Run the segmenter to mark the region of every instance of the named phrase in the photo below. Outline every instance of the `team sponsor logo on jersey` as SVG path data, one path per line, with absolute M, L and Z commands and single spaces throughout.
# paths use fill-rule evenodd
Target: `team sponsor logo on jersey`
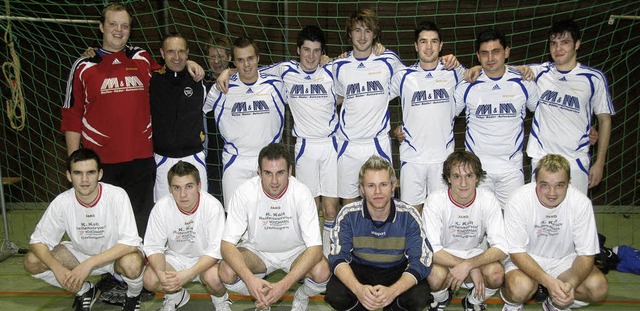
M 115 78 L 108 78 L 104 79 L 102 84 L 100 88 L 101 94 L 107 94 L 124 92 L 144 90 L 145 89 L 144 85 L 140 79 L 136 76 L 127 76 L 123 79 Z
M 497 85 L 493 85 L 495 86 L 491 89 L 494 90 L 498 90 L 502 89 L 498 86 L 500 85 L 495 84 Z
M 478 106 L 475 112 L 475 116 L 480 119 L 495 118 L 511 118 L 516 117 L 517 113 L 517 109 L 515 107 L 512 103 L 500 103 L 496 105 L 490 104 L 483 104 Z
M 115 58 L 113 62 L 112 61 L 112 65 L 117 65 L 121 64 L 121 63 L 118 58 Z
M 411 100 L 411 106 L 415 106 L 435 104 L 448 103 L 450 99 L 449 95 L 446 89 L 441 88 L 432 90 L 432 93 L 427 94 L 426 90 L 417 91 L 413 93 Z
M 564 224 L 557 219 L 557 215 L 552 214 L 546 216 L 539 224 L 535 224 L 534 227 L 536 237 L 548 237 L 557 236 Z
M 563 77 L 558 80 L 561 81 L 565 81 L 566 82 L 567 81 L 566 77 L 563 76 Z
M 268 114 L 270 111 L 270 109 L 266 102 L 262 100 L 256 100 L 247 104 L 247 102 L 237 102 L 233 104 L 231 112 L 231 116 L 242 116 L 253 115 Z
M 246 94 L 250 94 L 254 92 L 251 90 L 253 89 L 249 88 L 248 89 L 246 92 Z
M 295 84 L 291 86 L 289 95 L 293 98 L 299 98 L 303 99 L 308 98 L 323 98 L 327 97 L 327 91 L 323 84 Z
M 478 233 L 479 228 L 479 224 L 474 223 L 474 221 L 470 220 L 466 217 L 458 217 L 461 218 L 466 218 L 457 220 L 450 224 L 448 228 L 451 236 L 456 238 L 465 239 L 476 238 Z
M 356 67 L 359 69 L 366 68 L 366 67 L 362 62 Z
M 367 96 L 379 95 L 385 92 L 384 88 L 381 82 L 377 80 L 369 81 L 363 83 L 355 83 L 347 85 L 346 93 L 346 97 L 349 98 Z
M 559 108 L 564 110 L 573 112 L 580 113 L 580 102 L 578 97 L 567 94 L 563 95 L 559 94 L 557 91 L 549 90 L 545 90 L 540 97 L 540 102 L 549 106 Z
M 303 79 L 307 80 L 311 80 L 311 77 L 308 75 Z
M 92 222 L 81 222 L 76 226 L 76 230 L 78 234 L 79 239 L 84 240 L 97 240 L 105 238 L 105 233 L 106 225 L 102 224 L 96 220 Z
M 432 74 L 430 72 L 426 74 L 428 75 L 425 76 L 425 78 L 430 78 L 428 79 L 433 78 Z
M 292 217 L 285 212 L 266 212 L 263 216 L 259 216 L 259 220 L 261 221 L 264 230 L 281 230 L 290 229 L 292 226 Z
M 183 91 L 184 91 L 185 96 L 190 97 L 192 96 L 194 91 L 193 90 L 191 87 L 185 87 Z

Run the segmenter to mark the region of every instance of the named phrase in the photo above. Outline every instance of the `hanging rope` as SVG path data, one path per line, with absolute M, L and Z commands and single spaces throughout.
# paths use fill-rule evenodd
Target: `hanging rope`
M 2 70 L 7 83 L 11 91 L 11 99 L 7 100 L 6 105 L 7 113 L 11 127 L 18 131 L 24 129 L 26 121 L 26 109 L 20 74 L 21 70 L 19 58 L 15 50 L 13 38 L 11 31 L 11 20 L 7 20 L 7 31 L 5 32 L 4 39 L 9 49 L 12 60 L 4 62 L 2 66 Z M 5 0 L 5 12 L 6 16 L 10 16 L 9 0 Z

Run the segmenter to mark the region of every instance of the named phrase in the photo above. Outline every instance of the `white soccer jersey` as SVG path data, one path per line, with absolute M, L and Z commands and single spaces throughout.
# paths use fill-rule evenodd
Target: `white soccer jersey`
M 263 74 L 259 74 L 258 80 L 254 83 L 249 85 L 242 82 L 236 72 L 229 80 L 228 94 L 221 93 L 216 87 L 212 87 L 207 96 L 206 102 L 203 109 L 205 113 L 213 110 L 216 123 L 225 142 L 224 152 L 235 155 L 248 156 L 257 156 L 262 148 L 271 143 L 276 143 L 280 141 L 284 124 L 284 112 L 283 84 L 279 77 Z
M 286 101 L 292 113 L 294 119 L 293 136 L 303 138 L 326 138 L 334 136 L 338 127 L 338 120 L 336 108 L 336 95 L 333 88 L 333 78 L 330 64 L 318 68 L 312 72 L 305 72 L 297 61 L 285 61 L 260 69 L 260 71 L 279 77 L 284 81 L 286 97 Z
M 476 82 L 470 84 L 466 82 L 459 84 L 455 91 L 456 113 L 460 113 L 464 108 L 466 115 L 467 125 L 465 139 L 465 145 L 467 150 L 472 152 L 480 158 L 483 168 L 489 173 L 505 173 L 523 169 L 522 148 L 524 140 L 524 120 L 527 108 L 533 112 L 538 100 L 538 91 L 534 82 L 522 81 L 520 73 L 509 67 L 501 79 L 493 79 L 486 76 L 483 70 Z
M 587 156 L 589 151 L 589 133 L 593 114 L 615 114 L 606 78 L 601 71 L 579 64 L 569 72 L 560 71 L 556 68 L 555 63 L 549 62 L 543 64 L 530 66 L 536 75 L 536 81 L 539 89 L 540 99 L 535 112 L 533 124 L 527 150 L 527 155 L 538 159 L 547 154 L 560 154 L 571 160 Z
M 208 193 L 201 191 L 198 203 L 194 209 L 188 213 L 178 208 L 172 195 L 168 195 L 159 200 L 151 211 L 145 235 L 143 249 L 147 257 L 159 253 L 172 253 L 193 258 L 198 258 L 204 255 L 221 260 L 220 245 L 225 223 L 224 211 L 220 202 Z
M 506 204 L 504 211 L 505 234 L 507 238 L 510 253 L 519 253 L 526 252 L 531 255 L 546 258 L 561 258 L 574 253 L 580 256 L 585 255 L 593 255 L 599 253 L 599 247 L 596 226 L 592 204 L 588 197 L 574 187 L 569 185 L 565 199 L 555 208 L 544 207 L 539 201 L 536 191 L 536 183 L 532 182 L 517 189 Z
M 51 249 L 58 244 L 66 232 L 74 249 L 88 256 L 93 256 L 101 253 L 111 248 L 117 244 L 121 244 L 139 247 L 142 239 L 138 236 L 134 215 L 128 195 L 122 188 L 99 182 L 99 196 L 96 204 L 91 207 L 86 207 L 77 200 L 74 188 L 66 191 L 57 196 L 50 204 L 37 225 L 30 239 L 30 244 L 43 243 Z
M 495 247 L 508 254 L 507 242 L 504 233 L 504 226 L 501 206 L 491 191 L 481 188 L 477 188 L 474 200 L 468 207 L 461 206 L 453 202 L 449 194 L 449 189 L 443 189 L 428 196 L 423 209 L 422 220 L 424 224 L 428 239 L 432 246 L 434 253 L 444 248 L 464 251 L 475 248 L 487 249 L 483 242 L 486 233 L 487 241 L 491 247 Z
M 461 65 L 453 70 L 445 70 L 440 62 L 434 70 L 425 70 L 417 63 L 394 74 L 390 85 L 391 99 L 400 96 L 402 105 L 403 124 L 402 128 L 406 139 L 400 144 L 400 160 L 405 162 L 418 163 L 439 163 L 444 162 L 446 158 L 454 149 L 454 141 L 453 128 L 455 117 L 455 110 L 454 93 L 455 87 L 464 77 L 464 69 Z
M 257 251 L 272 253 L 286 252 L 299 246 L 304 246 L 308 247 L 322 245 L 317 212 L 314 198 L 308 188 L 294 177 L 289 177 L 288 186 L 280 197 L 274 198 L 267 195 L 262 188 L 261 179 L 257 176 L 242 184 L 234 194 L 227 209 L 228 213 L 226 226 L 222 240 L 236 245 L 241 238 L 246 242 L 250 243 L 251 247 Z
M 405 67 L 399 58 L 394 52 L 388 50 L 378 56 L 372 54 L 364 59 L 356 59 L 351 51 L 345 59 L 334 61 L 332 69 L 336 94 L 344 98 L 340 114 L 340 128 L 338 132 L 339 138 L 346 141 L 359 140 L 368 140 L 380 135 L 388 133 L 390 125 L 389 121 L 390 117 L 388 106 L 390 97 L 389 88 L 391 77 L 397 72 Z

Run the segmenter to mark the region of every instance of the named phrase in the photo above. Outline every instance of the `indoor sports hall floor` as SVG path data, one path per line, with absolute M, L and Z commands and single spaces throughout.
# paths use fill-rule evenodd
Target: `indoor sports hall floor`
M 7 311 L 58 310 L 71 310 L 73 299 L 71 295 L 59 289 L 32 278 L 24 270 L 22 266 L 22 255 L 15 255 L 0 263 L 0 310 Z M 578 310 L 640 310 L 640 276 L 612 271 L 607 276 L 610 285 L 608 298 L 604 304 L 592 305 Z M 640 215 L 633 214 L 610 213 L 606 212 L 597 214 L 598 226 L 601 232 L 607 236 L 607 246 L 611 247 L 617 244 L 625 244 L 640 248 L 637 244 L 640 239 Z M 7 216 L 12 240 L 22 247 L 26 246 L 24 239 L 31 233 L 25 233 L 24 230 L 32 230 L 43 211 L 13 209 L 8 212 Z M 191 301 L 179 310 L 213 310 L 211 302 L 203 287 L 198 284 L 190 284 L 188 288 L 191 294 Z M 253 303 L 248 297 L 232 295 L 233 303 L 232 310 L 254 310 Z M 293 291 L 289 291 L 284 299 L 272 307 L 273 311 L 290 310 Z M 313 297 L 309 307 L 309 311 L 326 310 L 332 309 L 322 301 L 322 296 Z M 162 305 L 162 298 L 158 295 L 155 299 L 142 304 L 142 310 L 156 310 Z M 460 302 L 466 291 L 460 290 L 447 310 L 462 310 Z M 501 310 L 502 304 L 498 296 L 494 296 L 488 300 L 488 310 Z M 120 307 L 97 302 L 92 310 L 120 310 Z M 525 310 L 541 310 L 541 305 L 533 303 L 526 305 Z M 277 280 L 281 275 L 276 274 L 269 277 L 269 280 Z M 0 229 L 1 237 L 5 233 Z

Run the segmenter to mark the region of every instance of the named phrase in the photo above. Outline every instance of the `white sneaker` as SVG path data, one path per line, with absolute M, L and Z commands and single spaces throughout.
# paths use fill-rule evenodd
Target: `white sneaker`
M 229 299 L 226 299 L 225 301 L 214 303 L 213 304 L 216 311 L 231 311 L 233 310 L 229 307 L 234 303 Z
M 175 295 L 179 298 L 170 299 L 166 294 L 165 296 L 162 307 L 158 310 L 161 311 L 174 311 L 188 303 L 190 299 L 190 295 L 188 291 L 184 289 L 182 289 L 179 293 L 181 294 L 179 295 Z
M 309 297 L 303 294 L 302 293 L 302 289 L 301 287 L 295 292 L 294 297 L 294 299 L 292 303 L 292 307 L 291 310 L 294 311 L 306 311 L 308 307 L 309 301 Z
M 542 309 L 545 311 L 571 311 L 571 309 L 570 308 L 564 309 L 560 309 L 553 305 L 551 300 L 550 297 L 549 297 L 542 302 Z

